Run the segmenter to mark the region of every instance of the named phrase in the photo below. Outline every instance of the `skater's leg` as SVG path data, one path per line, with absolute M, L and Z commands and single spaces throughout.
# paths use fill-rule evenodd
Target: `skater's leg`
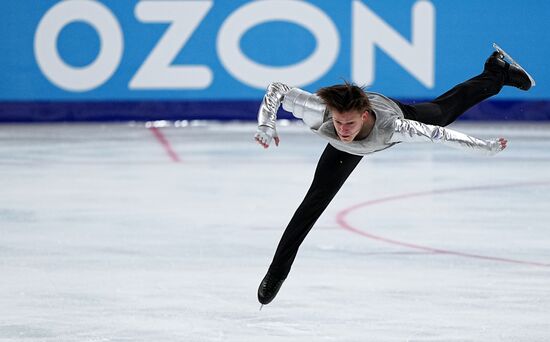
M 456 86 L 444 94 L 430 102 L 412 105 L 408 105 L 395 101 L 401 108 L 406 118 L 429 124 L 441 126 L 445 126 L 453 122 L 461 115 L 470 108 L 488 98 L 499 93 L 503 86 L 512 86 L 525 91 L 530 89 L 535 83 L 534 79 L 502 49 L 494 44 L 495 51 L 485 62 L 483 73 L 464 82 Z
M 312 183 L 305 197 L 290 221 L 280 241 L 270 267 L 269 272 L 279 279 L 285 279 L 287 276 L 298 251 L 300 245 L 315 223 L 362 158 L 362 157 L 340 151 L 328 144 L 318 162 Z
M 470 108 L 486 99 L 499 93 L 503 85 L 503 78 L 500 74 L 485 71 L 481 74 L 457 85 L 431 102 L 422 103 L 411 105 L 401 103 L 396 101 L 402 110 L 406 119 L 410 119 L 432 125 L 445 126 L 455 121 L 461 115 Z

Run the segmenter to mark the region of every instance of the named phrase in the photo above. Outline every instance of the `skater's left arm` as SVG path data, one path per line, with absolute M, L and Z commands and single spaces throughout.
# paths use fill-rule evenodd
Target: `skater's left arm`
M 425 124 L 417 121 L 404 119 L 398 119 L 393 122 L 393 134 L 389 142 L 391 143 L 400 142 L 421 142 L 430 141 L 436 143 L 440 143 L 454 148 L 472 151 L 488 155 L 494 155 L 506 148 L 507 144 L 507 140 L 503 138 L 487 140 L 479 139 L 451 129 L 439 126 Z

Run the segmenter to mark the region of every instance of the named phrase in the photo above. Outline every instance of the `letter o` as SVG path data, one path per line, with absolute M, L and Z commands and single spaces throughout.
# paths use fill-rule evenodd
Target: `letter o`
M 244 5 L 227 18 L 220 30 L 217 40 L 217 49 L 220 60 L 231 75 L 243 83 L 258 88 L 265 88 L 270 82 L 277 81 L 285 82 L 295 86 L 301 86 L 306 85 L 316 80 L 326 73 L 333 65 L 338 55 L 340 47 L 340 40 L 338 32 L 333 22 L 326 14 L 316 7 L 305 2 L 290 0 L 282 0 L 278 1 L 257 1 Z M 262 65 L 248 58 L 240 49 L 240 42 L 243 35 L 254 26 L 267 22 L 276 20 L 292 22 L 309 30 L 316 39 L 317 45 L 313 53 L 304 60 L 290 66 L 277 67 Z
M 123 34 L 118 21 L 109 9 L 99 2 L 88 0 L 70 0 L 60 2 L 51 8 L 40 21 L 35 34 L 34 47 L 35 57 L 42 72 L 51 82 L 59 87 L 68 91 L 81 92 L 92 90 L 103 84 L 114 74 L 120 63 L 123 51 Z M 59 54 L 57 47 L 57 43 L 60 32 L 66 25 L 77 21 L 84 22 L 92 26 L 98 34 L 100 39 L 100 50 L 95 60 L 87 66 L 81 67 L 74 67 L 65 63 Z

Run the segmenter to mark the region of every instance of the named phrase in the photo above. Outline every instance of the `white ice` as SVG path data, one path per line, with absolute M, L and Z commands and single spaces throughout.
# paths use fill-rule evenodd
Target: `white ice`
M 496 157 L 483 157 L 433 144 L 403 144 L 364 158 L 306 239 L 289 276 L 276 299 L 260 311 L 255 292 L 268 267 L 283 230 L 307 190 L 325 142 L 299 124 L 279 128 L 282 145 L 264 150 L 253 142 L 254 124 L 171 125 L 159 129 L 181 160 L 176 164 L 150 129 L 141 124 L 33 125 L 2 125 L 0 133 L 0 341 L 104 341 L 191 342 L 210 341 L 261 342 L 282 341 L 427 341 L 450 342 L 477 341 L 550 342 L 550 124 L 459 124 L 453 128 L 484 138 L 508 137 L 510 147 Z M 418 249 L 416 245 L 438 250 Z

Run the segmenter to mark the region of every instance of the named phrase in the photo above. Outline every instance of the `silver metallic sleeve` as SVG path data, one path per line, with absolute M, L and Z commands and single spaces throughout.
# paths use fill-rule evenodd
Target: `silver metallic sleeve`
M 261 105 L 259 109 L 258 116 L 258 126 L 266 126 L 276 130 L 277 111 L 285 95 L 291 88 L 283 83 L 276 82 L 269 85 L 265 94 Z
M 319 128 L 323 123 L 326 112 L 326 106 L 318 96 L 297 88 L 292 88 L 285 94 L 282 105 L 284 110 L 293 113 L 294 116 L 302 119 L 307 126 L 315 130 Z
M 389 142 L 422 142 L 429 141 L 442 144 L 459 149 L 468 150 L 488 155 L 493 155 L 501 151 L 502 148 L 498 140 L 484 140 L 469 136 L 463 133 L 439 126 L 430 125 L 411 120 L 401 119 L 396 119 L 393 124 L 393 134 Z

